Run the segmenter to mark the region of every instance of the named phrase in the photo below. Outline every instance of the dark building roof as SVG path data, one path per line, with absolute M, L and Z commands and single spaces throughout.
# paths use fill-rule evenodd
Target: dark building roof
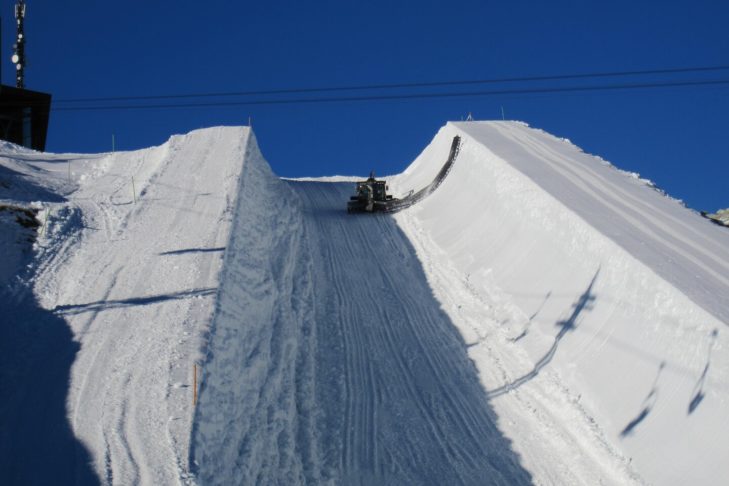
M 5 85 L 0 85 L 0 138 L 41 152 L 45 150 L 51 100 L 51 94 L 17 88 Z

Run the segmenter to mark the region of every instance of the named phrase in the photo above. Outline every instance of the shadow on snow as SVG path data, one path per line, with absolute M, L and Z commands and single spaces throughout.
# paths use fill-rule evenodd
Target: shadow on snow
M 688 407 L 688 415 L 692 414 L 703 400 L 705 396 L 704 390 L 705 382 L 709 369 L 711 361 L 711 356 L 718 334 L 718 329 L 714 329 L 710 334 L 706 363 L 702 373 L 694 387 L 691 400 Z
M 660 364 L 651 389 L 642 403 L 640 412 L 627 424 L 620 434 L 623 438 L 629 435 L 633 434 L 635 428 L 646 419 L 653 409 L 658 399 L 658 392 L 659 390 L 658 385 L 660 377 L 666 365 L 666 361 L 660 362 Z
M 496 424 L 496 415 L 481 384 L 474 364 L 468 356 L 466 343 L 432 292 L 423 269 L 410 242 L 391 216 L 380 214 L 347 214 L 345 207 L 353 184 L 292 181 L 287 183 L 302 198 L 306 233 L 312 242 L 317 370 L 315 391 L 321 416 L 318 441 L 324 449 L 322 471 L 338 471 L 332 479 L 352 484 L 529 484 L 531 477 Z M 573 317 L 589 302 L 586 298 Z
M 517 342 L 527 336 L 530 330 L 533 321 L 539 314 L 544 307 L 547 302 L 550 298 L 552 293 L 550 290 L 545 296 L 538 308 L 534 312 L 528 319 L 527 323 L 523 331 L 516 337 L 511 339 L 512 342 Z
M 92 469 L 90 453 L 74 436 L 67 417 L 66 401 L 70 380 L 70 370 L 79 347 L 64 320 L 39 306 L 29 294 L 16 299 L 12 296 L 0 295 L 0 387 L 4 395 L 0 403 L 0 472 L 1 483 L 10 485 L 99 484 L 98 479 Z
M 216 288 L 202 288 L 157 295 L 116 300 L 106 300 L 82 304 L 64 305 L 58 306 L 54 308 L 54 312 L 73 315 L 88 312 L 98 312 L 116 308 L 132 306 L 148 305 L 173 300 L 185 299 L 194 297 L 214 295 L 217 290 Z
M 537 362 L 532 371 L 517 379 L 512 382 L 492 390 L 488 392 L 489 398 L 495 398 L 511 391 L 519 387 L 537 376 L 544 367 L 552 361 L 560 342 L 565 335 L 576 327 L 578 318 L 583 311 L 592 309 L 593 304 L 596 298 L 592 290 L 601 269 L 598 268 L 586 290 L 580 296 L 573 306 L 571 315 L 565 320 L 555 323 L 559 327 L 559 331 L 555 337 L 552 345 L 545 355 Z M 524 336 L 519 336 L 513 340 L 517 340 Z M 550 294 L 546 294 L 548 299 Z
M 659 389 L 658 385 L 660 377 L 667 364 L 664 360 L 659 366 L 657 374 L 650 390 L 643 402 L 639 412 L 625 427 L 619 435 L 624 438 L 634 433 L 637 426 L 647 418 L 657 403 Z M 691 399 L 688 406 L 687 415 L 693 414 L 704 399 L 705 395 L 704 387 L 711 361 L 711 356 L 718 334 L 718 329 L 714 329 L 709 335 L 709 342 L 706 363 L 700 376 L 695 385 L 691 395 Z
M 192 253 L 205 253 L 224 252 L 226 247 L 219 247 L 217 248 L 191 248 L 178 250 L 170 251 L 159 253 L 160 256 L 177 255 Z
M 7 197 L 3 194 L 6 190 L 10 191 L 11 197 L 14 201 L 27 203 L 35 201 L 62 202 L 67 199 L 35 183 L 32 179 L 25 175 L 0 165 L 0 198 Z M 12 156 L 15 160 L 18 157 Z

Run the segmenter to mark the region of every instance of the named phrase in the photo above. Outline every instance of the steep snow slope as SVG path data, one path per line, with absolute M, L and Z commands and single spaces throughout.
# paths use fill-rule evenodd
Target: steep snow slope
M 299 475 L 303 466 L 291 453 L 289 446 L 297 436 L 298 418 L 295 407 L 305 411 L 310 408 L 304 398 L 309 390 L 300 390 L 293 379 L 298 355 L 305 360 L 311 348 L 310 333 L 305 328 L 311 302 L 307 280 L 308 256 L 300 248 L 302 235 L 301 218 L 294 199 L 263 160 L 252 137 L 242 175 L 235 210 L 235 218 L 226 251 L 224 267 L 207 356 L 203 368 L 203 382 L 195 419 L 192 456 L 199 467 L 202 484 L 215 483 L 250 482 L 278 474 L 283 478 Z
M 0 475 L 4 484 L 45 485 L 61 481 L 92 485 L 97 478 L 88 464 L 91 460 L 87 451 L 74 435 L 68 424 L 66 406 L 70 369 L 79 347 L 64 320 L 39 304 L 33 292 L 34 278 L 45 260 L 52 257 L 62 245 L 60 240 L 49 238 L 48 226 L 40 228 L 25 228 L 16 224 L 17 213 L 0 219 L 2 262 L 0 266 L 0 385 L 3 391 L 3 399 L 0 404 Z M 38 153 L 0 141 L 0 206 L 37 210 L 52 205 L 62 205 L 75 186 L 67 180 L 68 162 L 72 159 L 75 165 L 92 162 L 99 157 L 78 155 L 56 156 Z M 39 215 L 41 221 L 47 221 L 45 208 Z M 34 242 L 40 232 L 40 242 Z
M 247 129 L 215 128 L 173 138 L 163 146 L 137 152 L 83 156 L 38 154 L 8 145 L 0 145 L 0 204 L 34 205 L 46 224 L 30 258 L 14 234 L 0 242 L 13 253 L 0 273 L 0 377 L 6 397 L 0 404 L 0 478 L 12 484 L 90 483 L 121 484 L 228 483 L 421 484 L 721 484 L 728 476 L 729 354 L 727 350 L 729 233 L 660 194 L 634 175 L 623 173 L 561 140 L 518 123 L 449 123 L 406 171 L 389 182 L 400 195 L 427 185 L 445 161 L 454 134 L 463 137 L 461 152 L 447 180 L 423 202 L 396 215 L 346 215 L 345 205 L 352 188 L 351 178 L 282 181 L 272 173 Z M 192 361 L 203 363 L 199 406 L 191 408 Z
M 538 481 L 592 485 L 602 480 L 620 484 L 631 478 L 657 484 L 719 484 L 729 477 L 727 424 L 729 420 L 729 359 L 726 326 L 729 321 L 729 233 L 658 193 L 640 180 L 582 152 L 569 143 L 517 123 L 449 123 L 410 168 L 390 183 L 402 192 L 426 184 L 444 161 L 452 137 L 459 133 L 465 141 L 452 174 L 428 200 L 395 217 L 417 250 L 435 293 L 464 336 L 504 430 Z
M 201 484 L 303 484 L 480 484 L 526 484 L 530 477 L 495 424 L 495 418 L 465 350 L 464 343 L 433 296 L 411 246 L 390 217 L 352 219 L 341 209 L 351 190 L 351 184 L 277 180 L 260 155 L 245 165 L 231 239 L 227 251 L 221 289 L 193 436 L 193 455 Z
M 13 425 L 1 452 L 0 470 L 17 484 L 62 484 L 102 482 L 106 484 L 174 484 L 186 476 L 192 409 L 192 365 L 212 316 L 223 252 L 227 241 L 234 196 L 248 138 L 247 128 L 214 128 L 174 137 L 160 147 L 135 152 L 84 156 L 58 156 L 28 152 L 7 154 L 2 166 L 21 175 L 13 179 L 28 185 L 35 180 L 55 197 L 47 197 L 39 191 L 25 191 L 50 214 L 48 227 L 36 246 L 37 258 L 25 278 L 14 282 L 15 294 L 24 287 L 33 290 L 39 302 L 29 298 L 13 306 L 7 334 L 26 363 L 12 363 L 28 390 L 13 397 L 1 422 Z M 32 341 L 29 356 L 23 345 Z
M 193 466 L 202 484 L 224 484 L 230 482 L 368 484 L 490 484 L 535 482 L 539 484 L 714 484 L 726 477 L 727 417 L 726 287 L 729 235 L 636 178 L 582 153 L 569 143 L 516 123 L 466 123 L 446 125 L 409 169 L 390 181 L 400 194 L 426 186 L 445 161 L 454 134 L 464 138 L 460 156 L 444 184 L 423 202 L 396 215 L 346 215 L 343 208 L 352 188 L 348 177 L 281 182 L 257 152 L 246 167 L 229 246 L 192 441 Z

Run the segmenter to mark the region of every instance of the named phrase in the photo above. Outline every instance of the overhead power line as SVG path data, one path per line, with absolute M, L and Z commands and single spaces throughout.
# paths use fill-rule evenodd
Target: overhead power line
M 351 91 L 376 90 L 434 87 L 446 87 L 506 83 L 570 80 L 582 79 L 677 74 L 721 72 L 729 70 L 729 64 L 718 66 L 709 66 L 640 70 L 613 71 L 539 76 L 511 77 L 467 80 L 454 80 L 425 82 L 355 85 L 305 88 L 290 88 L 270 90 L 263 90 L 174 94 L 78 98 L 56 99 L 53 103 L 73 103 L 96 102 L 125 101 L 139 101 L 173 99 L 270 95 L 316 93 Z
M 234 100 L 194 103 L 131 104 L 125 104 L 58 107 L 52 111 L 87 111 L 186 108 L 269 105 L 304 104 L 315 104 L 345 102 L 379 101 L 471 97 L 504 95 L 544 94 L 647 89 L 682 87 L 717 86 L 729 86 L 729 79 L 712 80 L 638 83 L 594 85 L 586 86 L 518 88 L 494 90 L 487 90 L 462 92 L 416 93 L 401 94 L 303 98 Z

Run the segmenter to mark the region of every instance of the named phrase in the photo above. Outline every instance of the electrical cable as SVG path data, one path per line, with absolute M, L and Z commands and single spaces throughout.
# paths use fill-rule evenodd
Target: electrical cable
M 53 103 L 73 103 L 167 99 L 247 96 L 333 92 L 433 87 L 460 86 L 484 84 L 565 80 L 615 77 L 639 76 L 664 74 L 678 74 L 727 71 L 729 66 L 709 66 L 623 71 L 601 72 L 540 76 L 497 78 L 474 80 L 460 80 L 408 83 L 357 85 L 307 88 L 292 88 L 269 90 L 200 93 L 138 96 L 79 98 L 57 99 Z
M 374 95 L 331 97 L 250 100 L 236 101 L 232 100 L 211 102 L 189 103 L 148 104 L 57 107 L 51 111 L 60 112 L 83 111 L 154 109 L 241 106 L 301 104 L 348 102 L 405 100 L 508 95 L 544 94 L 641 89 L 652 89 L 678 87 L 718 86 L 729 86 L 729 79 L 719 79 L 718 80 L 686 81 L 639 83 L 584 86 L 525 88 L 518 88 L 482 91 L 427 93 L 419 93 L 384 95 Z

